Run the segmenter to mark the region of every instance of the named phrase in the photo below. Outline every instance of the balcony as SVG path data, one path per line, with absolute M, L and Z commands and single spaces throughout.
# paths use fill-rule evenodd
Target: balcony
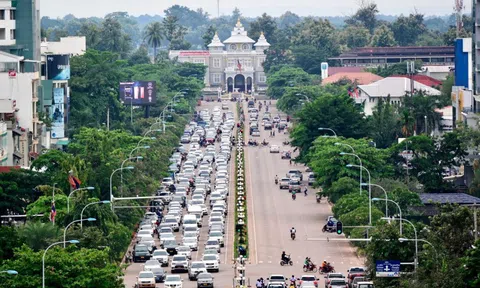
M 235 66 L 233 67 L 229 67 L 225 68 L 225 73 L 238 73 L 249 72 L 253 73 L 255 68 L 246 66 L 244 67 L 242 66 L 241 72 L 239 68 Z

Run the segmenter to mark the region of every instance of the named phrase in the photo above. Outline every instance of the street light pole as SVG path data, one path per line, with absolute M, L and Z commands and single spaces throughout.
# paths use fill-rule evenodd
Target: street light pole
M 304 97 L 307 101 L 308 102 L 310 103 L 311 102 L 309 98 L 305 95 L 300 93 L 296 93 L 296 96 L 300 96 Z
M 96 188 L 92 187 L 84 187 L 86 188 L 81 188 L 74 190 L 68 195 L 67 200 L 67 211 L 69 214 L 70 210 L 69 205 L 69 200 L 73 193 L 78 191 L 89 190 L 93 190 Z
M 414 224 L 408 220 L 403 218 L 388 218 L 384 217 L 381 219 L 386 220 L 393 220 L 400 221 L 400 222 L 404 221 L 408 223 L 413 227 L 415 236 L 415 273 L 418 267 L 418 241 L 417 232 L 416 228 Z
M 349 168 L 353 167 L 360 168 L 360 169 L 364 169 L 368 174 L 369 194 L 369 224 L 371 227 L 372 223 L 371 205 L 372 200 L 371 195 L 371 175 L 368 169 L 362 166 L 352 164 L 348 164 L 345 166 Z
M 352 153 L 349 153 L 341 152 L 340 155 L 347 155 L 356 157 L 359 161 L 360 165 L 360 194 L 362 194 L 362 173 L 363 167 L 361 158 L 356 154 Z
M 385 214 L 387 218 L 388 216 L 388 195 L 386 191 L 382 186 L 375 184 L 369 184 L 371 185 L 379 188 L 384 192 L 385 196 Z M 362 183 L 362 186 L 367 186 L 367 183 Z M 400 213 L 400 219 L 401 217 L 401 211 Z M 374 200 L 372 199 L 372 201 L 376 201 Z M 399 207 L 398 204 L 397 206 Z
M 423 242 L 428 244 L 429 245 L 434 249 L 436 257 L 435 255 L 435 257 L 438 261 L 438 253 L 434 245 L 430 242 L 424 239 L 417 239 L 417 241 Z M 401 242 L 410 241 L 415 241 L 415 239 L 399 238 L 398 240 Z
M 402 217 L 402 211 L 398 203 L 390 199 L 374 198 L 373 197 L 372 201 L 381 201 L 385 200 L 389 202 L 391 202 L 395 204 L 399 210 L 399 215 L 400 219 L 404 219 Z M 401 221 L 400 222 L 400 235 L 403 235 L 403 225 Z M 388 219 L 390 219 L 389 217 Z
M 136 156 L 134 157 L 130 157 L 124 160 L 121 165 L 121 185 L 120 187 L 122 197 L 123 195 L 123 167 L 126 162 L 130 160 L 136 159 L 139 160 L 143 159 L 143 156 Z
M 335 138 L 337 138 L 337 134 L 336 133 L 333 129 L 329 128 L 328 128 L 321 127 L 317 129 L 321 131 L 322 130 L 327 130 L 333 132 Z
M 52 247 L 56 245 L 67 243 L 73 244 L 77 244 L 80 242 L 77 240 L 68 240 L 70 241 L 66 241 L 56 242 L 52 244 L 46 248 L 43 254 L 42 261 L 42 288 L 45 288 L 45 257 L 48 250 Z
M 3 270 L 5 271 L 0 271 L 0 273 L 6 273 L 10 275 L 18 275 L 18 272 L 15 270 Z
M 112 183 L 113 175 L 117 172 L 125 169 L 130 170 L 135 168 L 132 166 L 128 166 L 123 168 L 118 168 L 112 172 L 111 176 L 110 177 L 110 201 L 112 208 L 112 212 L 113 210 L 113 198 Z
M 85 221 L 96 221 L 96 219 L 94 218 L 86 218 L 88 219 L 75 220 L 70 223 L 66 226 L 64 230 L 63 241 L 63 248 L 66 248 L 66 233 L 68 229 L 72 224 Z
M 83 229 L 83 214 L 86 208 L 89 206 L 96 204 L 107 204 L 112 203 L 108 200 L 102 200 L 104 201 L 99 201 L 90 203 L 84 206 L 84 207 L 81 212 L 80 219 L 75 221 L 79 221 L 81 225 L 81 229 Z M 93 218 L 87 218 L 90 219 L 95 219 Z M 87 220 L 90 221 L 95 221 L 93 220 Z

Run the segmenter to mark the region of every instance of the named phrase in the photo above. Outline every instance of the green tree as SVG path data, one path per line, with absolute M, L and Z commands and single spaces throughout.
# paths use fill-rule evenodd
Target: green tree
M 37 221 L 30 221 L 19 230 L 19 235 L 24 239 L 24 243 L 32 250 L 37 251 L 45 249 L 54 242 L 59 240 L 61 234 L 59 228 L 51 223 L 50 222 L 44 223 Z
M 446 103 L 442 96 L 429 95 L 421 91 L 411 95 L 405 95 L 402 100 L 402 105 L 401 110 L 407 110 L 408 112 L 415 120 L 416 134 L 425 133 L 429 133 L 429 131 L 433 131 L 435 128 L 439 126 L 442 118 L 441 114 L 436 109 L 444 107 Z M 425 124 L 429 125 L 426 128 Z
M 278 100 L 277 104 L 277 108 L 289 114 L 293 114 L 296 111 L 302 107 L 302 105 L 309 101 L 313 101 L 326 90 L 322 86 L 316 85 L 312 85 L 310 86 L 306 86 L 286 87 L 283 96 Z
M 407 139 L 408 143 L 408 149 L 413 152 L 412 159 L 408 162 L 411 166 L 409 174 L 418 179 L 420 183 L 424 185 L 425 191 L 439 192 L 443 191 L 447 191 L 451 189 L 451 184 L 443 180 L 445 169 L 461 166 L 460 165 L 467 154 L 465 151 L 465 145 L 457 132 L 445 133 L 441 139 L 431 138 L 424 135 L 411 137 Z M 404 165 L 406 165 L 406 160 L 398 154 L 405 149 L 405 144 L 401 143 L 392 147 L 391 152 L 391 158 L 397 165 L 398 172 L 401 176 L 405 176 Z
M 405 46 L 414 45 L 421 34 L 422 35 L 426 30 L 424 23 L 424 14 L 415 13 L 410 15 L 407 17 L 402 15 L 397 18 L 392 24 L 391 28 L 395 39 L 397 43 L 401 46 Z
M 128 59 L 128 64 L 132 66 L 140 64 L 150 64 L 151 62 L 151 60 L 148 54 L 148 51 L 146 47 L 144 46 L 140 46 L 137 50 L 130 55 Z
M 377 5 L 373 2 L 368 2 L 362 0 L 359 8 L 355 14 L 345 20 L 345 23 L 349 25 L 356 26 L 362 25 L 368 29 L 372 34 L 377 24 L 377 15 L 379 11 Z
M 86 37 L 86 41 L 87 49 L 96 49 L 101 39 L 100 31 L 101 31 L 100 27 L 96 24 L 95 23 L 91 23 L 85 22 L 87 23 L 83 23 L 77 33 L 77 36 L 84 36 Z
M 100 32 L 100 41 L 98 45 L 98 48 L 103 51 L 109 51 L 114 53 L 118 53 L 124 59 L 131 50 L 131 39 L 129 35 L 123 32 L 120 22 L 114 18 L 108 17 L 103 21 L 102 26 Z
M 463 283 L 467 283 L 467 287 L 475 288 L 480 286 L 480 269 L 479 271 L 480 263 L 480 249 L 477 247 L 480 247 L 480 241 L 478 241 L 473 245 L 474 247 L 470 248 L 466 251 L 465 255 L 462 259 L 463 264 L 465 269 L 461 269 L 463 278 Z
M 391 47 L 396 45 L 397 44 L 395 41 L 394 35 L 392 31 L 389 27 L 385 25 L 382 25 L 377 28 L 374 31 L 370 45 L 376 47 Z
M 154 53 L 154 59 L 156 58 L 157 54 L 157 49 L 160 45 L 161 47 L 161 42 L 163 39 L 163 28 L 161 23 L 159 22 L 151 22 L 145 29 L 144 36 L 144 40 L 146 40 L 148 45 L 152 47 L 153 47 Z
M 359 207 L 367 207 L 369 199 L 368 198 L 368 193 L 363 193 L 361 194 L 357 191 L 352 190 L 351 193 L 347 193 L 342 196 L 338 200 L 332 208 L 332 211 L 337 219 L 342 215 L 344 215 L 353 211 Z
M 355 157 L 348 155 L 340 155 L 341 152 L 352 152 L 342 145 L 334 145 L 338 142 L 348 144 L 355 148 L 355 154 L 359 156 L 362 160 L 362 165 L 370 171 L 372 178 L 377 176 L 386 177 L 392 174 L 392 167 L 386 163 L 389 156 L 388 151 L 377 149 L 369 145 L 369 141 L 365 139 L 359 139 L 328 137 L 319 137 L 313 142 L 313 146 L 308 150 L 309 154 L 305 157 L 308 161 L 308 166 L 310 166 L 317 176 L 317 181 L 327 192 L 332 187 L 334 182 L 344 177 L 349 177 L 353 179 L 359 179 L 360 170 L 356 168 L 351 168 L 345 167 L 349 163 L 359 165 L 358 161 Z M 368 182 L 368 174 L 363 171 L 363 177 L 362 181 Z M 356 180 L 356 188 L 359 189 L 359 182 Z M 348 193 L 350 190 L 343 192 L 339 191 L 338 193 Z M 354 185 L 349 179 L 347 183 Z M 337 186 L 334 190 L 341 190 Z M 341 183 L 345 186 L 345 181 Z
M 331 187 L 328 187 L 330 188 L 324 190 L 323 195 L 327 196 L 330 202 L 335 203 L 345 195 L 356 192 L 359 193 L 359 181 L 357 181 L 349 177 L 344 177 L 340 178 L 336 181 L 332 183 Z
M 216 29 L 215 26 L 211 25 L 210 25 L 203 35 L 202 38 L 204 43 L 204 47 L 207 49 L 209 44 L 211 43 L 216 33 Z
M 362 26 L 348 26 L 342 31 L 341 35 L 342 43 L 346 45 L 349 48 L 363 47 L 367 46 L 370 42 L 371 35 L 368 29 Z
M 358 207 L 355 210 L 339 216 L 339 221 L 341 221 L 344 226 L 365 226 L 369 224 L 369 209 L 368 205 L 364 206 Z M 365 238 L 367 232 L 365 228 L 354 228 L 345 230 L 345 234 L 353 238 Z M 380 211 L 376 207 L 372 206 L 371 212 L 372 216 L 372 225 L 376 226 L 377 222 L 385 215 Z M 357 243 L 356 245 L 363 247 L 367 245 L 359 244 Z
M 45 287 L 71 288 L 82 287 L 115 288 L 124 288 L 122 277 L 121 268 L 115 263 L 109 262 L 108 253 L 108 248 L 102 251 L 95 249 L 78 249 L 70 244 L 66 249 L 55 247 L 51 248 L 46 255 L 45 260 Z M 36 252 L 25 246 L 15 251 L 15 258 L 2 262 L 1 270 L 12 269 L 22 272 L 20 277 L 6 277 L 2 279 L 2 283 L 5 287 L 20 288 L 36 288 L 42 286 L 42 261 L 43 251 Z
M 264 13 L 254 21 L 250 23 L 250 28 L 248 32 L 249 37 L 255 40 L 259 38 L 261 33 L 263 32 L 266 38 L 270 44 L 276 44 L 275 35 L 276 37 L 277 24 L 274 19 L 274 18 Z
M 372 116 L 369 119 L 371 129 L 370 130 L 370 135 L 376 144 L 380 148 L 386 148 L 397 142 L 397 140 L 401 134 L 401 125 L 400 116 L 398 112 L 398 107 L 394 104 L 390 102 L 390 96 L 386 100 L 380 99 L 377 105 L 374 109 Z
M 23 214 L 28 204 L 33 202 L 41 196 L 40 192 L 36 187 L 45 183 L 46 179 L 44 173 L 40 173 L 29 170 L 19 169 L 12 169 L 10 172 L 0 173 L 0 215 L 6 215 L 11 212 Z
M 11 259 L 14 255 L 14 249 L 20 247 L 24 240 L 19 234 L 17 229 L 15 227 L 5 226 L 0 226 L 0 264 L 4 260 Z
M 402 63 L 391 64 L 393 65 L 378 66 L 375 68 L 365 69 L 368 71 L 383 77 L 388 77 L 394 75 L 406 75 L 407 73 L 407 62 L 400 62 Z M 415 61 L 415 68 L 416 70 L 420 70 L 422 66 L 422 65 L 421 61 Z
M 281 98 L 284 94 L 287 87 L 293 87 L 305 85 L 309 85 L 312 80 L 311 76 L 300 68 L 294 68 L 285 66 L 267 78 L 267 82 L 268 86 L 267 93 L 270 97 L 277 99 Z
M 286 11 L 285 13 L 280 16 L 277 20 L 279 30 L 280 29 L 282 29 L 293 26 L 301 22 L 301 17 L 294 13 L 290 11 Z
M 297 123 L 291 132 L 292 144 L 300 148 L 300 159 L 304 158 L 315 139 L 319 136 L 327 134 L 332 135 L 327 132 L 318 130 L 319 127 L 329 128 L 334 130 L 340 136 L 357 138 L 366 137 L 367 124 L 360 107 L 355 104 L 353 99 L 349 97 L 344 87 L 339 87 L 335 91 L 319 95 L 317 99 L 310 103 L 306 103 L 303 109 L 296 114 L 297 119 Z

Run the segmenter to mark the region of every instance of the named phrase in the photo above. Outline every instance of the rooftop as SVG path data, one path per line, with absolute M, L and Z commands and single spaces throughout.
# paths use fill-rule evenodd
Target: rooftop
M 360 85 L 369 84 L 370 84 L 379 80 L 383 79 L 383 77 L 377 75 L 369 72 L 339 72 L 322 80 L 322 85 L 333 83 L 335 83 L 343 79 L 347 79 Z
M 361 67 L 329 67 L 328 70 L 328 76 L 331 76 L 337 73 L 358 72 L 363 72 L 365 68 Z
M 240 21 L 240 19 L 238 19 L 237 23 L 234 29 L 231 33 L 231 37 L 230 37 L 223 42 L 226 44 L 248 43 L 252 44 L 256 42 L 255 41 L 249 37 L 247 36 L 247 32 L 244 28 Z
M 392 97 L 403 97 L 411 88 L 411 81 L 409 78 L 399 77 L 388 77 L 383 79 L 367 85 L 358 85 L 359 89 L 370 97 L 385 97 L 389 95 Z M 420 90 L 425 92 L 429 95 L 439 95 L 442 93 L 438 90 L 433 88 L 416 81 L 415 80 L 413 84 L 415 90 L 420 91 Z
M 436 79 L 426 75 L 420 75 L 416 74 L 418 75 L 413 75 L 413 80 L 421 83 L 427 86 L 432 87 L 438 87 L 442 85 L 442 81 Z M 407 78 L 410 76 L 406 75 L 394 75 L 391 77 L 402 77 Z
M 341 54 L 338 58 L 348 57 L 375 56 L 394 56 L 403 55 L 407 56 L 412 55 L 423 55 L 427 56 L 438 55 L 454 55 L 454 46 L 410 46 L 408 47 L 367 47 L 355 48 L 347 52 Z
M 442 204 L 447 204 L 449 203 L 463 205 L 468 205 L 477 203 L 480 204 L 480 198 L 464 193 L 420 193 L 419 196 L 424 205 L 437 203 Z

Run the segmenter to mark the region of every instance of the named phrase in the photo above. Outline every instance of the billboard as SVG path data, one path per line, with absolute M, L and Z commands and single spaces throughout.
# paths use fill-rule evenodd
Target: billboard
M 156 103 L 156 81 L 136 81 L 134 82 L 121 82 L 119 92 L 120 90 L 120 99 L 124 104 L 137 106 L 144 105 L 150 105 Z
M 70 55 L 47 55 L 46 72 L 48 80 L 70 80 Z
M 65 128 L 64 119 L 65 114 L 64 107 L 64 88 L 53 88 L 53 101 L 50 112 L 50 116 L 52 120 L 51 134 L 51 138 L 56 139 L 60 138 L 64 138 L 64 132 Z
M 400 267 L 401 265 L 400 261 L 396 260 L 387 260 L 389 261 L 383 260 L 377 260 L 376 263 L 376 277 L 400 277 Z

